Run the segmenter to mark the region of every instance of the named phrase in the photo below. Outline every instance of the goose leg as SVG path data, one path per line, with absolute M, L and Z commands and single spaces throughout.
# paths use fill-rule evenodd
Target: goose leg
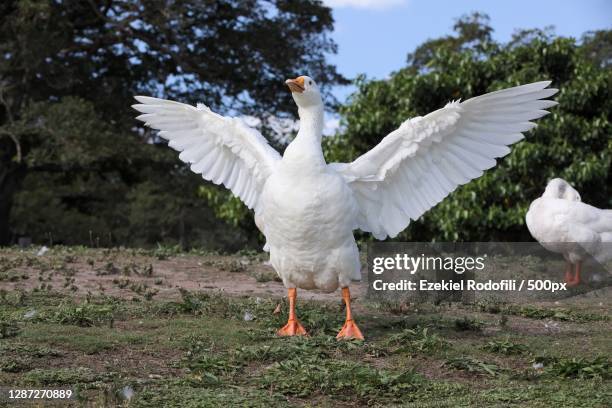
M 297 319 L 295 315 L 295 305 L 297 294 L 296 288 L 288 288 L 289 308 L 290 306 L 289 313 L 288 322 L 285 326 L 278 330 L 277 335 L 283 336 L 308 335 L 303 327 Z
M 577 262 L 575 265 L 575 273 L 572 280 L 568 285 L 569 286 L 576 286 L 580 284 L 581 282 L 581 262 Z
M 345 323 L 343 327 L 338 334 L 336 338 L 339 339 L 354 339 L 365 340 L 360 330 L 353 320 L 350 307 L 350 292 L 348 287 L 344 287 L 342 290 L 343 299 L 345 303 L 346 307 L 346 319 Z
M 564 278 L 565 283 L 569 285 L 571 285 L 571 284 L 573 280 L 572 271 L 573 266 L 570 261 L 566 261 L 566 268 Z

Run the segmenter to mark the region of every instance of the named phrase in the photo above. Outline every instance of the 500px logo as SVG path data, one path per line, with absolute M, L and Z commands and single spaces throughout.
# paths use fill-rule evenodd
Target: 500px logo
M 458 274 L 462 274 L 467 271 L 478 270 L 483 270 L 485 267 L 486 254 L 480 257 L 456 257 L 426 256 L 422 254 L 416 257 L 405 254 L 396 254 L 395 256 L 385 257 L 374 257 L 372 263 L 372 272 L 377 275 L 381 274 L 387 270 L 403 270 L 408 272 L 412 275 L 419 271 L 444 270 L 449 271 L 453 271 Z

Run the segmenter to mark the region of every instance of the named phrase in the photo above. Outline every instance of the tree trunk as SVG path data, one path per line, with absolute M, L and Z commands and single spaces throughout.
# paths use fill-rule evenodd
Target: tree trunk
M 0 246 L 10 244 L 12 240 L 10 229 L 10 215 L 13 203 L 13 199 L 15 194 L 18 190 L 25 175 L 25 166 L 11 161 L 2 161 L 0 164 Z

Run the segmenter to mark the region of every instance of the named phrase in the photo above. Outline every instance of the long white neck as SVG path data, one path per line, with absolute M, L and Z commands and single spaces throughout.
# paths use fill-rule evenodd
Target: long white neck
M 321 141 L 324 123 L 324 119 L 323 104 L 318 104 L 316 105 L 310 105 L 306 107 L 298 107 L 298 113 L 300 120 L 300 128 L 296 138 L 308 139 L 320 143 Z
M 322 133 L 324 124 L 323 103 L 304 107 L 298 107 L 298 112 L 300 120 L 300 127 L 296 137 L 287 148 L 283 156 L 283 161 L 288 165 L 297 169 L 304 170 L 311 169 L 316 171 L 326 165 L 321 146 Z

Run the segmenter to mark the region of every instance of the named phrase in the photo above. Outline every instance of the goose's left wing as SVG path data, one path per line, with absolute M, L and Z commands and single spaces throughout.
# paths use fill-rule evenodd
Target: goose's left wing
M 334 163 L 330 166 L 343 176 L 351 188 L 358 203 L 360 211 L 356 227 L 371 233 L 378 239 L 395 236 L 458 187 L 482 175 L 483 171 L 496 165 L 496 158 L 505 156 L 511 151 L 508 146 L 524 138 L 522 134 L 536 125 L 529 121 L 547 115 L 546 109 L 558 104 L 551 100 L 540 100 L 554 95 L 558 90 L 547 88 L 549 81 L 544 81 L 498 91 L 472 98 L 461 103 L 453 101 L 444 107 L 425 116 L 406 120 L 399 128 L 388 135 L 374 148 L 350 163 Z

